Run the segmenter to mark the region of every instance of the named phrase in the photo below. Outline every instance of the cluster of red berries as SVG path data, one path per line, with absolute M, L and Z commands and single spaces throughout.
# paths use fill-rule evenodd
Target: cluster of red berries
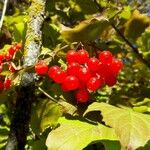
M 105 84 L 109 86 L 111 86 L 115 85 L 117 81 L 116 77 L 119 71 L 122 67 L 123 65 L 122 61 L 119 60 L 113 57 L 112 53 L 109 51 L 103 51 L 99 53 L 99 58 L 93 57 L 89 58 L 89 54 L 86 50 L 82 49 L 78 51 L 72 50 L 68 51 L 67 56 L 66 54 L 67 68 L 66 70 L 62 70 L 59 66 L 53 66 L 49 68 L 48 67 L 43 61 L 39 62 L 35 67 L 35 70 L 37 74 L 42 75 L 46 74 L 48 72 L 49 77 L 55 82 L 61 85 L 62 90 L 65 92 L 69 91 L 76 90 L 76 94 L 75 95 L 77 102 L 84 103 L 88 101 L 89 99 L 89 92 L 98 90 L 100 88 Z
M 4 53 L 0 54 L 0 72 L 4 71 L 3 70 L 3 65 L 6 64 L 8 65 L 8 68 L 10 72 L 14 72 L 15 70 L 15 69 L 12 64 L 11 62 L 13 58 L 16 53 L 17 52 L 22 48 L 22 44 L 20 43 L 18 43 L 13 45 L 8 49 L 7 53 Z M 6 90 L 10 88 L 11 86 L 12 80 L 7 77 L 1 75 L 0 78 L 0 91 Z

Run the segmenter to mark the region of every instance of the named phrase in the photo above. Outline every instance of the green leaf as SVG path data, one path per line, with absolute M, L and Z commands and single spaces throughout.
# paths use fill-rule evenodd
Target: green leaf
M 147 59 L 148 62 L 150 58 L 150 25 L 148 28 L 147 27 L 145 31 L 137 41 L 137 45 L 138 45 L 141 52 L 144 58 Z
M 129 6 L 125 6 L 122 11 L 119 15 L 119 17 L 125 19 L 129 19 L 131 16 L 131 7 Z
M 132 15 L 130 19 L 129 19 L 125 25 L 125 34 L 124 32 L 125 36 L 126 36 L 133 40 L 133 41 L 137 39 L 145 30 L 145 28 L 149 26 L 150 22 L 150 18 L 145 14 L 139 14 L 141 13 L 137 10 L 135 10 Z
M 96 125 L 85 122 L 84 122 L 77 120 L 68 120 L 62 117 L 62 118 L 59 119 L 60 126 L 54 130 L 50 132 L 47 138 L 46 143 L 47 146 L 49 150 L 71 150 L 69 149 L 76 150 L 81 150 L 88 145 L 93 142 L 97 142 L 103 140 L 108 140 L 116 142 L 118 139 L 115 134 L 113 129 L 112 129 L 101 124 L 98 124 Z M 111 146 L 106 150 L 112 150 Z M 119 146 L 118 142 L 118 148 L 114 149 L 116 150 L 119 150 Z M 107 141 L 106 143 L 108 144 Z
M 19 42 L 22 40 L 23 41 L 25 41 L 26 29 L 26 24 L 22 22 L 15 24 L 14 27 L 13 33 L 14 41 Z
M 62 115 L 62 113 L 60 105 L 50 101 L 51 100 L 44 100 L 40 99 L 42 100 L 34 107 L 33 106 L 31 117 L 31 127 L 36 134 L 40 134 L 41 133 L 47 128 L 51 126 L 55 126 L 57 123 L 58 118 Z
M 64 38 L 65 41 L 70 42 L 86 41 L 90 41 L 94 40 L 100 36 L 103 32 L 104 31 L 108 28 L 109 24 L 108 20 L 106 18 L 102 17 L 98 17 L 93 19 L 82 21 L 84 22 L 79 23 L 79 25 L 78 25 L 73 28 L 69 28 L 63 27 L 61 34 L 62 38 Z
M 143 114 L 135 112 L 131 109 L 128 108 L 124 109 L 123 107 L 123 109 L 116 107 L 110 105 L 105 103 L 98 103 L 96 102 L 90 105 L 85 113 L 85 114 L 92 111 L 101 111 L 103 118 L 104 123 L 115 129 L 116 134 L 119 136 L 121 144 L 123 148 L 128 147 L 132 148 L 130 149 L 135 149 L 141 146 L 144 146 L 146 143 L 150 138 L 150 124 L 149 126 L 150 120 L 150 116 L 148 115 Z

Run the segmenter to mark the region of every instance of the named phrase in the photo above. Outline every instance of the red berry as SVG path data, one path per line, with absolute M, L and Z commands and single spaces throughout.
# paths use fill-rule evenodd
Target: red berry
M 84 64 L 88 62 L 89 58 L 89 55 L 87 51 L 83 49 L 82 49 L 78 51 L 78 61 L 80 64 Z
M 1 80 L 0 82 L 0 91 L 3 91 L 4 87 L 4 84 Z
M 109 78 L 106 78 L 105 81 L 106 85 L 110 86 L 110 87 L 115 85 L 117 81 L 115 76 L 111 75 L 113 76 L 109 76 Z
M 9 55 L 13 56 L 14 55 L 16 51 L 16 47 L 14 46 L 12 47 L 10 47 L 9 50 Z
M 80 65 L 79 64 L 75 62 L 71 62 L 69 65 L 68 63 L 67 72 L 69 75 L 73 75 L 78 76 L 79 71 L 80 67 Z
M 5 79 L 4 84 L 5 89 L 9 89 L 11 85 L 11 79 L 7 79 L 9 78 Z
M 0 54 L 0 63 L 2 63 L 5 57 L 3 54 Z
M 69 88 L 68 90 L 65 84 L 61 84 L 61 88 L 63 92 L 68 92 L 69 90 Z
M 54 75 L 55 75 L 53 79 L 55 82 L 60 84 L 64 82 L 65 78 L 67 77 L 67 73 L 64 71 L 60 69 L 61 70 L 57 70 Z
M 86 82 L 88 79 L 89 81 L 89 79 L 91 76 L 90 70 L 88 68 L 84 67 L 83 67 L 79 69 L 79 74 L 78 75 L 79 79 L 83 82 Z
M 59 70 L 61 70 L 59 66 L 53 66 L 49 68 L 48 74 L 50 78 L 54 79 L 55 75 L 55 73 Z
M 70 75 L 71 76 L 67 76 L 64 81 L 63 83 L 63 87 L 67 89 L 65 90 L 74 90 L 78 88 L 79 86 L 79 80 L 76 76 Z
M 42 61 L 38 62 L 35 66 L 35 72 L 39 75 L 45 75 L 46 74 L 48 70 L 48 66 L 47 65 L 44 61 Z
M 69 63 L 74 62 L 78 62 L 78 53 L 74 50 L 70 50 L 69 52 L 68 50 L 66 57 L 66 61 Z
M 92 77 L 88 80 L 87 85 L 87 89 L 91 91 L 95 91 L 101 87 L 103 83 L 101 79 L 99 79 L 96 77 Z
M 117 59 L 113 58 L 112 63 L 110 65 L 111 70 L 115 73 L 113 74 L 117 74 L 123 66 L 123 65 L 122 61 Z
M 86 103 L 89 99 L 89 92 L 85 89 L 81 89 L 77 91 L 75 95 L 77 102 L 82 103 Z
M 111 63 L 112 62 L 112 58 L 113 56 L 111 52 L 109 51 L 104 51 L 99 54 L 99 59 L 102 63 L 107 64 Z
M 94 58 L 90 58 L 88 61 L 88 64 L 87 64 L 90 70 L 93 71 L 97 71 L 99 66 L 99 60 L 97 58 L 93 57 Z
M 11 55 L 8 53 L 6 53 L 5 56 L 6 61 L 10 61 L 13 57 L 13 55 Z

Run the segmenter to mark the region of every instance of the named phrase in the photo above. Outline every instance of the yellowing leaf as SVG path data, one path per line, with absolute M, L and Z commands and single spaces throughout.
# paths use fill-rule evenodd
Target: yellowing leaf
M 130 19 L 129 19 L 125 25 L 125 36 L 126 36 L 132 39 L 133 40 L 135 40 L 144 32 L 145 28 L 149 26 L 150 24 L 150 18 L 145 14 L 139 14 L 141 13 L 137 10 L 135 10 L 132 15 Z
M 98 17 L 90 20 L 87 20 L 82 22 L 78 25 L 73 28 L 67 28 L 63 30 L 62 29 L 61 35 L 67 42 L 71 42 L 86 41 L 90 41 L 94 40 L 102 34 L 104 30 L 105 31 L 108 28 L 109 24 L 108 20 L 106 18 L 102 17 Z
M 135 112 L 131 109 L 127 109 L 115 107 L 105 103 L 99 103 L 95 102 L 89 106 L 85 114 L 92 111 L 101 111 L 102 117 L 103 115 L 103 120 L 107 126 L 108 125 L 115 129 L 116 134 L 119 136 L 121 144 L 123 148 L 131 148 L 129 149 L 134 150 L 137 148 L 145 145 L 150 139 L 150 116 L 148 115 Z
M 93 142 L 96 142 L 104 140 L 104 144 L 113 144 L 109 146 L 111 147 L 106 146 L 107 149 L 105 150 L 120 150 L 120 146 L 118 142 L 117 141 L 118 139 L 115 134 L 113 129 L 112 129 L 101 124 L 95 125 L 77 120 L 68 120 L 62 117 L 63 118 L 59 119 L 60 126 L 54 130 L 50 132 L 47 138 L 46 143 L 48 150 L 81 150 L 89 144 Z M 106 140 L 111 140 L 109 141 Z

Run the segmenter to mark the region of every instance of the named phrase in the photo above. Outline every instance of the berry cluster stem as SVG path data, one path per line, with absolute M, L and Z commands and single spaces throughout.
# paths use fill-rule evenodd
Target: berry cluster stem
M 24 72 L 21 78 L 21 82 L 19 87 L 16 92 L 17 92 L 16 102 L 12 115 L 12 117 L 10 129 L 10 135 L 7 143 L 6 150 L 16 150 L 16 149 L 20 150 L 24 150 L 26 145 L 27 135 L 29 131 L 29 123 L 31 111 L 32 102 L 35 100 L 35 83 L 34 85 L 35 78 L 35 74 L 33 73 Z M 42 44 L 42 32 L 41 30 L 44 19 L 45 9 L 46 0 L 32 0 L 29 13 L 29 18 L 27 26 L 26 39 L 24 49 L 24 66 L 25 68 L 33 66 L 36 62 L 38 58 Z

